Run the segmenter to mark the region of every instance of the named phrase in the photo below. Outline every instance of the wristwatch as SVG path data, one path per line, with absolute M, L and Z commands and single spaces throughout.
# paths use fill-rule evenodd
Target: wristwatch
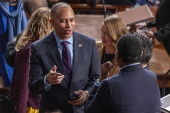
M 98 78 L 96 81 L 96 84 L 99 84 L 100 82 Z
M 85 91 L 88 95 L 88 98 L 90 96 L 89 91 L 85 90 Z

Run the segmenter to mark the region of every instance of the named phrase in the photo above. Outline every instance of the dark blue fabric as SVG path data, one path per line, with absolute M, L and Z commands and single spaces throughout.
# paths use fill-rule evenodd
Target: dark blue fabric
M 5 50 L 7 42 L 11 41 L 15 37 L 21 32 L 25 29 L 28 21 L 26 17 L 25 13 L 23 9 L 23 4 L 22 0 L 18 0 L 18 2 L 17 6 L 9 6 L 9 2 L 4 2 L 0 1 L 0 75 L 2 76 L 4 83 L 5 88 L 10 86 L 11 79 L 12 81 L 13 68 L 8 65 L 5 59 Z
M 12 81 L 13 68 L 8 65 L 5 58 L 5 49 L 7 41 L 5 38 L 6 37 L 5 36 L 9 35 L 6 33 L 0 36 L 0 75 L 1 75 L 4 82 L 4 86 L 7 87 L 11 86 L 10 85 L 11 80 Z M 4 38 L 2 38 L 3 36 Z
M 159 0 L 153 0 L 153 3 L 148 0 L 136 0 L 136 4 L 137 3 L 140 5 L 146 5 L 144 4 L 149 5 L 155 5 L 157 3 L 155 2 Z
M 9 2 L 0 2 L 0 11 L 4 13 L 1 13 L 1 15 L 5 15 L 3 17 L 4 19 L 2 19 L 5 26 L 6 23 L 7 26 L 7 29 L 6 29 L 9 33 L 8 37 L 5 37 L 9 40 L 7 41 L 11 41 L 14 37 L 16 37 L 18 33 L 22 32 L 25 28 L 27 24 L 28 21 L 26 17 L 25 13 L 23 9 L 23 2 L 20 0 L 18 0 L 17 10 L 10 12 L 8 11 L 10 10 L 9 7 Z M 5 18 L 7 19 L 7 22 L 5 23 Z
M 0 12 L 0 36 L 4 34 L 7 29 L 7 19 L 3 13 L 1 9 Z M 5 25 L 5 23 L 6 23 L 6 24 Z

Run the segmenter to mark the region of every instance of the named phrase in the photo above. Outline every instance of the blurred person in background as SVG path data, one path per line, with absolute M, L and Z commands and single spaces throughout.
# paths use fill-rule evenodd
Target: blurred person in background
M 27 19 L 25 13 L 23 9 L 23 4 L 22 0 L 1 0 L 0 3 L 0 75 L 2 76 L 4 83 L 4 87 L 10 87 L 10 83 L 12 79 L 13 72 L 13 68 L 8 65 L 5 58 L 5 52 L 6 44 L 10 41 L 14 39 L 14 37 L 15 37 L 24 30 L 27 24 Z
M 15 47 L 16 53 L 14 68 L 14 73 L 10 89 L 10 95 L 12 99 L 14 99 L 16 106 L 16 112 L 19 113 L 38 113 L 40 96 L 38 95 L 34 95 L 30 93 L 28 87 L 29 73 L 30 65 L 29 61 L 30 61 L 31 48 L 31 44 L 36 41 L 42 38 L 51 32 L 53 29 L 49 21 L 50 17 L 50 9 L 46 7 L 44 7 L 36 10 L 32 15 L 29 21 L 28 25 L 20 37 Z
M 111 15 L 104 19 L 103 24 L 102 22 L 101 33 L 101 40 L 103 41 L 98 41 L 96 42 L 100 57 L 101 61 L 101 63 L 103 66 L 102 70 L 103 70 L 100 77 L 99 81 L 103 81 L 102 80 L 107 77 L 102 76 L 106 71 L 106 69 L 108 73 L 108 77 L 115 75 L 119 70 L 120 69 L 116 63 L 115 59 L 116 45 L 117 42 L 120 37 L 125 34 L 129 33 L 129 31 L 128 31 L 125 23 L 121 18 L 116 15 Z M 110 61 L 111 63 L 107 62 Z
M 136 24 L 136 28 L 138 29 L 142 29 L 146 27 L 156 27 L 157 29 L 157 31 L 155 32 L 150 31 L 152 30 L 145 30 L 145 35 L 151 38 L 155 38 L 162 42 L 166 50 L 170 57 L 170 36 L 169 38 L 170 34 L 170 1 L 168 0 L 161 0 L 161 1 L 158 8 L 156 15 L 156 21 L 152 21 L 148 23 L 140 23 Z
M 24 2 L 23 6 L 26 16 L 28 19 L 29 20 L 32 14 L 33 13 L 39 8 L 43 7 L 47 7 L 47 3 L 46 0 L 24 0 Z M 15 46 L 19 38 L 22 34 L 22 32 L 18 34 L 17 37 L 15 37 L 12 41 L 8 42 L 6 46 L 5 57 L 8 64 L 9 65 L 12 67 L 14 67 L 14 62 L 16 53 L 15 48 Z

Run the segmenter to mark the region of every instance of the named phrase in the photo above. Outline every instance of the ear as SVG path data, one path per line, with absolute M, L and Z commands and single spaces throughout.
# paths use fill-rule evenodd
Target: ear
M 29 12 L 25 12 L 27 19 L 29 20 L 31 16 L 27 13 Z
M 119 51 L 117 50 L 116 49 L 115 55 L 116 59 L 120 59 Z
M 53 27 L 53 19 L 50 18 L 49 21 Z

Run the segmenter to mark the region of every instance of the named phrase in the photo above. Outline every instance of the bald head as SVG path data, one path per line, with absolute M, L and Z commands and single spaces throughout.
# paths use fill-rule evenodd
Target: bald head
M 62 2 L 61 2 L 54 4 L 51 9 L 51 18 L 53 18 L 55 14 L 56 15 L 58 13 L 60 13 L 60 9 L 63 8 L 70 8 L 72 12 L 73 12 L 73 11 L 70 5 L 66 3 Z

